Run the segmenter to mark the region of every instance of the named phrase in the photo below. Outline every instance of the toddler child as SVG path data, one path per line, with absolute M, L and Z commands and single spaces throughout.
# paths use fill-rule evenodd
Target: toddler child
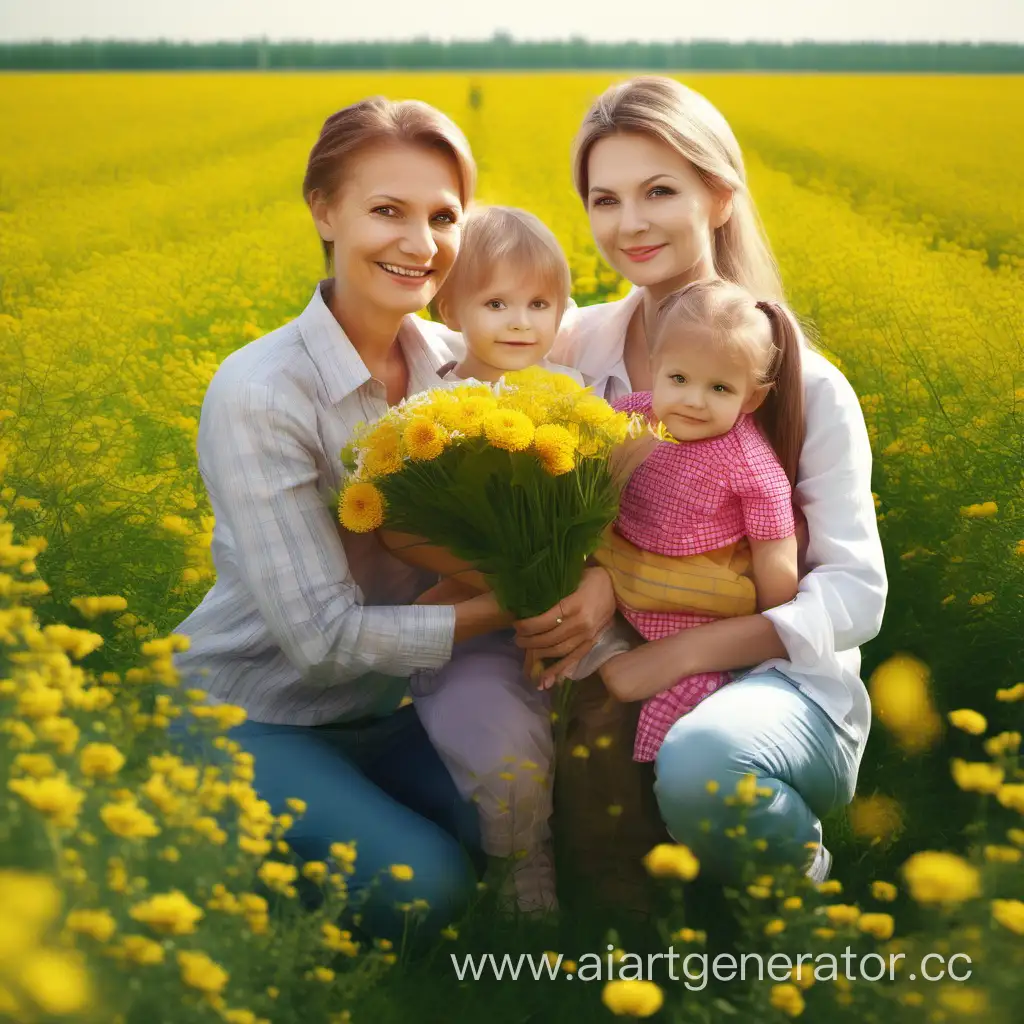
M 494 858 L 514 858 L 504 863 L 504 896 L 523 913 L 557 910 L 550 827 L 553 749 L 548 696 L 525 680 L 523 652 L 514 644 L 514 632 L 506 630 L 455 645 L 451 661 L 440 669 L 415 673 L 409 684 L 419 717 L 462 794 L 478 804 L 484 850 Z M 552 232 L 532 214 L 513 208 L 492 206 L 475 210 L 466 220 L 458 258 L 435 301 L 434 312 L 450 329 L 461 332 L 467 349 L 463 359 L 438 370 L 443 379 L 496 382 L 507 372 L 535 366 L 567 374 L 582 385 L 582 378 L 576 371 L 547 361 L 570 296 L 571 278 L 567 261 Z
M 794 599 L 799 581 L 792 493 L 803 436 L 803 407 L 799 331 L 790 314 L 780 304 L 758 301 L 736 284 L 715 280 L 692 283 L 662 301 L 651 343 L 652 391 L 629 394 L 615 403 L 619 410 L 643 414 L 661 438 L 631 475 L 623 491 L 614 534 L 643 552 L 676 560 L 680 593 L 685 592 L 690 561 L 747 539 L 758 610 Z M 651 694 L 642 681 L 621 679 L 613 657 L 599 669 L 607 687 L 621 699 L 644 699 L 633 752 L 636 761 L 653 761 L 670 727 L 704 698 L 731 680 L 727 672 L 702 673 L 679 679 L 670 689 Z M 636 581 L 612 569 L 621 614 L 645 640 L 655 640 L 719 617 L 698 611 L 638 609 L 622 596 Z

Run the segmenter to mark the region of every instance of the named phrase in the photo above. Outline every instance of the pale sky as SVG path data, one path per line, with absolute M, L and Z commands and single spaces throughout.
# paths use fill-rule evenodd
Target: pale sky
M 704 39 L 767 40 L 998 41 L 1024 43 L 1024 0 L 697 0 L 397 0 L 75 0 L 0 0 L 0 40 L 115 38 L 191 40 L 202 41 L 259 37 L 332 41 L 366 39 L 406 39 L 422 34 L 438 40 L 487 38 L 501 29 L 520 39 L 565 39 L 574 35 L 600 41 Z

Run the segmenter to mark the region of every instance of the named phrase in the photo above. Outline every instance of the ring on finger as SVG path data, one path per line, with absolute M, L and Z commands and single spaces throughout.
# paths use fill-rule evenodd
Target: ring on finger
M 559 602 L 559 616 L 555 619 L 556 625 L 561 625 L 564 620 L 564 610 L 562 607 L 561 599 Z

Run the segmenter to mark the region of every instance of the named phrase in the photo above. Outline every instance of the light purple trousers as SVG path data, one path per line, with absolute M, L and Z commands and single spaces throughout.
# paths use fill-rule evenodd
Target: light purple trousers
M 417 673 L 409 680 L 415 708 L 429 737 L 447 767 L 462 796 L 478 804 L 483 849 L 491 856 L 502 857 L 533 850 L 550 840 L 554 756 L 549 696 L 524 678 L 523 651 L 514 645 L 514 633 L 506 629 L 454 645 L 452 659 L 440 669 Z

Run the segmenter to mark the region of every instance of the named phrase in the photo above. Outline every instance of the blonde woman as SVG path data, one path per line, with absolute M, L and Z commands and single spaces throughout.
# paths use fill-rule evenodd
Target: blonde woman
M 816 880 L 827 876 L 831 859 L 822 842 L 821 816 L 851 800 L 870 724 L 870 704 L 860 676 L 859 646 L 877 635 L 888 589 L 871 492 L 871 450 L 857 397 L 841 372 L 806 344 L 801 358 L 806 430 L 793 497 L 808 526 L 802 577 L 795 600 L 759 613 L 721 619 L 635 648 L 608 665 L 616 673 L 614 691 L 640 699 L 669 688 L 682 675 L 733 670 L 739 679 L 713 694 L 670 729 L 655 763 L 653 785 L 658 815 L 672 837 L 691 846 L 708 872 L 735 879 L 742 861 L 726 830 L 740 812 L 722 801 L 745 775 L 753 774 L 760 796 L 746 812 L 747 840 L 766 847 L 765 859 L 799 864 Z M 576 367 L 607 400 L 651 388 L 648 343 L 658 301 L 698 278 L 721 278 L 742 285 L 759 300 L 784 301 L 783 288 L 747 186 L 741 150 L 725 118 L 703 96 L 669 78 L 640 77 L 608 89 L 588 111 L 573 147 L 573 177 L 604 259 L 636 286 L 623 300 L 577 310 L 568 315 L 551 358 Z M 617 705 L 594 677 L 576 684 L 568 747 L 606 735 L 615 738 L 619 757 L 590 757 L 585 769 L 605 772 L 563 802 L 567 839 L 595 875 L 613 876 L 617 866 L 593 851 L 617 849 L 636 860 L 659 833 L 642 822 L 651 780 L 627 759 L 637 704 Z M 545 679 L 570 673 L 590 647 L 565 634 L 557 609 L 518 626 L 519 643 L 541 656 L 561 658 Z M 591 596 L 605 609 L 614 602 L 610 580 Z M 616 803 L 635 818 L 631 828 L 606 812 Z M 580 767 L 567 763 L 564 778 L 570 782 Z

